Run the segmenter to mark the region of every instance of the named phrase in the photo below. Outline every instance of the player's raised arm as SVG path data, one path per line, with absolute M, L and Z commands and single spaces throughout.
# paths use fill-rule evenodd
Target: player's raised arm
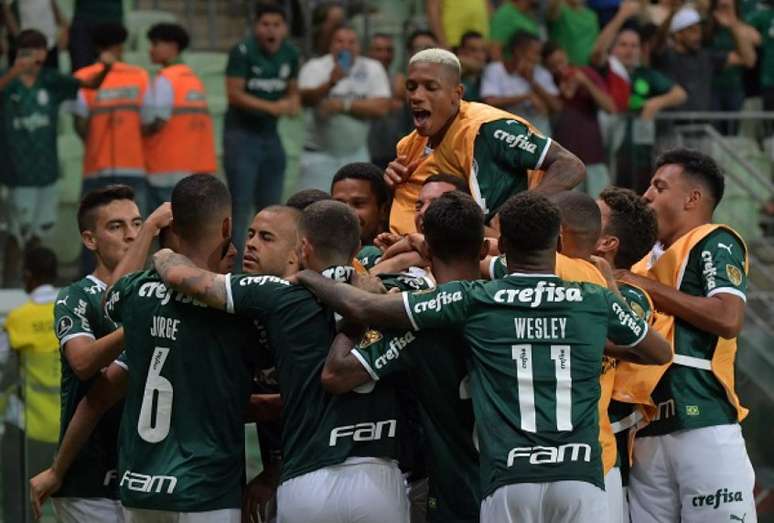
M 188 258 L 169 249 L 163 249 L 154 254 L 153 259 L 154 266 L 161 277 L 168 286 L 209 306 L 221 310 L 227 310 L 227 296 L 225 276 L 213 273 L 198 267 Z
M 659 334 L 649 329 L 645 320 L 636 315 L 620 297 L 606 290 L 608 302 L 608 343 L 605 348 L 605 352 L 608 356 L 622 360 L 645 365 L 661 365 L 669 363 L 672 358 L 672 350 L 670 344 Z
M 586 175 L 586 169 L 584 164 L 579 158 L 559 144 L 552 140 L 542 164 L 542 169 L 546 172 L 540 182 L 533 190 L 546 194 L 551 194 L 572 189 L 582 182 Z
M 605 354 L 613 358 L 634 363 L 646 365 L 663 365 L 669 363 L 672 358 L 672 351 L 668 342 L 658 333 L 650 329 L 641 341 L 637 344 L 631 347 L 614 345 L 609 343 L 605 348 Z
M 342 394 L 350 391 L 356 387 L 372 380 L 372 378 L 360 361 L 354 354 L 353 350 L 357 343 L 357 337 L 353 337 L 352 333 L 342 332 L 337 335 L 332 344 L 321 375 L 321 382 L 326 391 L 335 395 Z

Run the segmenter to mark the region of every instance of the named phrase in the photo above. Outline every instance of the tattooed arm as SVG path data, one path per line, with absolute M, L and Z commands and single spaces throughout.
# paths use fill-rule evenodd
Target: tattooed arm
M 226 310 L 227 306 L 226 277 L 197 267 L 190 259 L 169 249 L 161 249 L 153 257 L 154 267 L 168 286 L 201 302 L 213 308 Z

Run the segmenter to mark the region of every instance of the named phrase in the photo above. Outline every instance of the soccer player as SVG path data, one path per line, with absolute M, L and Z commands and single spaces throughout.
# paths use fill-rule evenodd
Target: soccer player
M 79 403 L 99 375 L 120 353 L 123 341 L 123 329 L 116 330 L 115 324 L 104 316 L 101 304 L 106 287 L 115 276 L 130 269 L 139 252 L 146 253 L 155 234 L 169 223 L 169 213 L 156 212 L 143 224 L 132 190 L 129 186 L 114 185 L 92 191 L 83 197 L 78 212 L 78 224 L 84 246 L 95 254 L 97 265 L 93 273 L 61 290 L 57 298 L 54 315 L 55 329 L 62 350 L 61 409 L 60 443 Z M 61 475 L 61 487 L 53 500 L 59 519 L 67 523 L 88 520 L 122 520 L 118 502 L 116 446 L 121 409 L 118 404 L 102 418 L 84 449 L 78 454 L 69 470 Z
M 361 240 L 361 247 L 356 256 L 366 269 L 372 268 L 378 261 L 381 255 L 381 251 L 373 245 L 376 236 L 385 231 L 390 207 L 390 193 L 383 176 L 383 170 L 370 163 L 355 162 L 344 166 L 337 171 L 333 178 L 331 185 L 331 195 L 333 199 L 349 205 L 356 213 L 360 222 Z
M 449 282 L 429 292 L 375 296 L 346 285 L 334 284 L 303 270 L 297 279 L 314 290 L 317 297 L 351 320 L 400 328 L 429 329 L 460 328 L 472 354 L 471 386 L 481 451 L 482 521 L 518 521 L 581 522 L 606 520 L 608 510 L 602 487 L 604 483 L 598 435 L 598 409 L 603 351 L 621 359 L 658 364 L 668 361 L 668 345 L 641 320 L 632 315 L 624 303 L 611 292 L 595 284 L 565 282 L 553 274 L 560 223 L 559 211 L 544 196 L 525 192 L 509 199 L 501 210 L 500 249 L 506 253 L 510 275 L 494 282 Z M 607 338 L 623 346 L 604 346 Z
M 629 488 L 632 522 L 718 522 L 755 516 L 755 502 L 753 496 L 754 472 L 750 463 L 739 423 L 747 414 L 734 391 L 734 365 L 736 341 L 744 320 L 748 269 L 747 249 L 743 240 L 731 227 L 711 223 L 713 212 L 723 197 L 724 178 L 716 162 L 701 152 L 685 149 L 677 149 L 663 154 L 656 162 L 656 169 L 644 198 L 657 214 L 659 246 L 622 276 L 623 281 L 639 286 L 649 294 L 658 310 L 670 316 L 664 329 L 674 350 L 674 358 L 670 366 L 653 370 L 642 382 L 646 385 L 656 384 L 652 396 L 658 407 L 656 418 L 637 434 Z
M 419 402 L 422 426 L 427 439 L 428 471 L 430 491 L 427 509 L 429 522 L 477 522 L 479 518 L 480 496 L 478 464 L 478 451 L 475 445 L 473 407 L 470 398 L 467 352 L 459 333 L 451 331 L 370 330 L 359 344 L 344 333 L 338 335 L 323 369 L 322 382 L 331 393 L 342 394 L 373 380 L 377 381 L 402 371 L 407 372 Z M 479 258 L 486 249 L 482 211 L 468 195 L 457 190 L 442 195 L 425 209 L 425 234 L 437 282 L 441 284 L 456 280 L 475 280 L 479 278 Z
M 162 249 L 154 258 L 154 264 L 168 285 L 213 307 L 261 321 L 274 356 L 283 403 L 283 459 L 277 496 L 279 521 L 308 523 L 336 521 L 383 522 L 405 522 L 408 518 L 408 506 L 400 471 L 394 462 L 398 457 L 399 416 L 395 389 L 387 384 L 377 384 L 349 394 L 334 397 L 323 390 L 319 377 L 335 333 L 334 313 L 320 305 L 306 289 L 273 276 L 234 275 L 222 276 L 195 267 L 183 257 Z M 349 207 L 339 202 L 321 201 L 306 207 L 299 224 L 299 257 L 302 265 L 334 279 L 348 281 L 354 273 L 351 263 L 360 243 L 359 220 Z
M 509 196 L 532 187 L 544 193 L 551 193 L 572 188 L 583 180 L 585 168 L 579 159 L 560 145 L 543 135 L 524 120 L 510 113 L 484 104 L 462 101 L 463 87 L 460 81 L 460 62 L 454 54 L 442 49 L 429 49 L 416 53 L 410 60 L 406 83 L 407 101 L 412 114 L 415 130 L 398 143 L 396 160 L 390 163 L 385 173 L 386 182 L 394 188 L 394 199 L 390 216 L 390 230 L 403 235 L 414 231 L 414 209 L 423 181 L 432 174 L 445 173 L 460 177 L 468 183 L 472 194 L 484 211 L 488 223 Z M 530 178 L 528 173 L 533 170 L 544 170 L 544 175 Z

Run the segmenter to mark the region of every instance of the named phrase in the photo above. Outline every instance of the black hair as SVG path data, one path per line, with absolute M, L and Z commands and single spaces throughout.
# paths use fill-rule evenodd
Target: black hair
M 33 29 L 25 29 L 19 33 L 15 40 L 16 47 L 19 49 L 47 49 L 48 45 L 46 37 L 40 31 Z
M 595 200 L 587 194 L 579 191 L 564 191 L 552 195 L 548 198 L 559 208 L 562 228 L 570 235 L 580 247 L 589 252 L 593 251 L 601 232 L 601 212 Z
M 668 164 L 681 165 L 683 174 L 700 183 L 708 189 L 713 200 L 713 209 L 717 207 L 723 197 L 725 188 L 725 179 L 722 171 L 715 160 L 709 156 L 697 150 L 685 148 L 677 148 L 665 152 L 656 159 L 655 171 Z
M 191 241 L 203 230 L 218 213 L 231 208 L 231 198 L 227 186 L 212 174 L 194 174 L 183 179 L 174 186 L 171 196 L 171 204 L 175 231 L 181 239 Z
M 443 261 L 479 259 L 484 238 L 484 216 L 482 210 L 470 195 L 455 190 L 446 193 L 431 202 L 424 216 L 423 231 L 433 256 Z
M 619 246 L 614 260 L 616 269 L 628 269 L 646 255 L 657 241 L 658 229 L 656 214 L 639 195 L 629 189 L 611 186 L 604 189 L 599 195 L 599 199 L 605 203 L 609 209 L 609 215 L 607 225 L 602 233 L 617 237 L 619 241 Z
M 374 164 L 365 162 L 354 162 L 343 166 L 334 175 L 331 185 L 331 193 L 333 192 L 333 188 L 337 182 L 348 179 L 354 179 L 366 181 L 370 184 L 373 193 L 379 206 L 389 204 L 390 200 L 390 191 L 384 179 L 384 172 Z
M 417 38 L 421 36 L 425 36 L 433 39 L 437 44 L 438 40 L 434 32 L 428 29 L 418 29 L 410 33 L 406 41 L 406 49 L 411 51 L 413 46 L 413 41 Z
M 353 256 L 360 243 L 360 228 L 359 221 L 354 211 L 346 204 L 332 200 L 323 200 L 310 205 L 304 210 L 299 223 L 299 232 L 304 235 L 323 259 L 333 259 Z
M 115 184 L 93 190 L 82 197 L 77 214 L 78 227 L 80 232 L 93 229 L 95 226 L 96 210 L 113 202 L 119 200 L 127 200 L 134 201 L 135 195 L 134 191 L 130 186 L 118 184 Z
M 128 39 L 128 33 L 126 29 L 121 23 L 115 22 L 104 22 L 94 27 L 91 32 L 92 41 L 97 49 L 101 51 L 119 44 L 123 44 Z
M 458 48 L 464 47 L 469 39 L 482 39 L 484 38 L 483 34 L 477 31 L 473 30 L 469 30 L 464 32 L 460 38 Z
M 282 17 L 284 21 L 287 21 L 287 14 L 284 8 L 277 4 L 273 3 L 257 2 L 255 9 L 255 13 L 254 20 L 256 23 L 259 22 L 262 17 L 266 15 L 273 14 L 278 15 Z
M 455 187 L 455 189 L 466 194 L 470 195 L 470 189 L 466 181 L 462 178 L 445 173 L 438 173 L 432 175 L 425 179 L 422 185 L 424 186 L 431 183 L 446 183 Z
M 172 23 L 160 23 L 151 27 L 147 33 L 147 38 L 151 41 L 173 42 L 177 44 L 179 52 L 181 52 L 187 48 L 190 42 L 190 38 L 188 33 L 181 25 Z
M 540 39 L 536 36 L 528 32 L 522 30 L 515 33 L 513 37 L 509 41 L 507 47 L 511 54 L 515 55 L 517 51 L 521 49 L 527 45 L 536 42 L 540 43 Z
M 541 52 L 541 56 L 543 61 L 547 60 L 552 54 L 562 49 L 563 48 L 553 41 L 547 41 L 543 46 Z
M 289 207 L 292 207 L 300 211 L 304 211 L 308 206 L 319 201 L 332 200 L 332 196 L 327 192 L 317 189 L 306 189 L 299 191 L 289 197 L 285 205 Z
M 51 249 L 41 246 L 37 246 L 26 250 L 24 254 L 23 267 L 25 272 L 29 273 L 34 282 L 41 284 L 53 284 L 57 277 L 58 262 L 56 255 Z
M 530 191 L 525 191 L 510 197 L 499 209 L 501 236 L 507 246 L 506 256 L 528 255 L 536 251 L 555 249 L 560 230 L 561 218 L 560 212 L 556 205 L 543 195 Z
M 394 39 L 393 36 L 387 33 L 381 32 L 377 32 L 371 35 L 371 40 L 375 39 L 376 38 L 381 38 L 388 39 L 392 41 Z

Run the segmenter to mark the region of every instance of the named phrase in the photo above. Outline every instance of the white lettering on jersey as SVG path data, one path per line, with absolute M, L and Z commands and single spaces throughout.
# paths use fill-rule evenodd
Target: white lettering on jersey
M 441 291 L 436 296 L 436 297 L 428 301 L 417 303 L 414 307 L 414 312 L 419 313 L 425 312 L 429 310 L 432 311 L 439 311 L 445 305 L 463 300 L 462 291 L 457 291 L 450 293 L 445 291 Z
M 701 257 L 704 263 L 702 274 L 706 278 L 707 291 L 713 290 L 716 286 L 715 277 L 717 274 L 717 270 L 714 264 L 711 252 L 705 250 L 701 252 Z
M 372 422 L 367 422 L 337 427 L 331 431 L 329 441 L 329 446 L 336 446 L 338 438 L 352 437 L 352 441 L 374 441 L 382 439 L 385 427 L 387 427 L 386 438 L 394 438 L 396 433 L 397 423 L 397 419 L 389 419 L 384 421 Z
M 154 476 L 137 473 L 126 470 L 121 480 L 120 485 L 122 488 L 125 484 L 129 490 L 147 493 L 161 493 L 166 485 L 166 494 L 172 494 L 176 486 L 178 480 L 175 476 L 156 475 Z
M 514 135 L 498 128 L 493 134 L 493 137 L 498 140 L 505 142 L 510 148 L 518 148 L 532 154 L 536 152 L 537 148 L 537 144 L 528 142 L 530 136 L 522 134 Z
M 674 399 L 670 399 L 657 404 L 657 412 L 653 420 L 653 421 L 657 421 L 673 417 L 676 413 L 676 408 Z
M 567 318 L 543 318 L 515 318 L 515 325 L 517 337 L 521 339 L 565 339 L 566 322 Z
M 642 332 L 642 323 L 635 318 L 630 312 L 619 305 L 619 304 L 614 302 L 612 307 L 614 314 L 615 312 L 621 325 L 628 327 L 635 335 L 639 336 Z
M 510 289 L 502 289 L 497 291 L 494 295 L 494 301 L 500 303 L 529 303 L 531 308 L 535 308 L 544 302 L 582 302 L 583 298 L 580 288 L 570 287 L 571 288 L 559 287 L 554 283 L 539 281 L 534 288 Z
M 524 447 L 512 448 L 508 454 L 507 463 L 507 467 L 512 467 L 517 459 L 522 458 L 528 458 L 530 465 L 552 464 L 564 462 L 567 457 L 567 450 L 570 450 L 569 460 L 574 462 L 582 459 L 586 462 L 590 462 L 591 453 L 591 449 L 590 445 L 582 443 L 570 443 L 556 447 L 546 446 Z M 584 453 L 581 459 L 581 452 Z
M 277 283 L 288 286 L 290 285 L 290 282 L 279 277 L 268 275 L 264 275 L 260 276 L 248 276 L 240 279 L 239 285 L 242 287 L 250 285 L 264 285 L 267 283 Z
M 402 336 L 391 339 L 389 343 L 389 349 L 382 355 L 375 360 L 375 367 L 379 369 L 383 368 L 390 360 L 397 359 L 399 356 L 401 351 L 416 339 L 413 332 L 409 331 Z
M 206 307 L 206 305 L 196 300 L 191 297 L 167 288 L 163 282 L 147 282 L 140 286 L 138 293 L 140 297 L 160 299 L 162 306 L 167 304 L 174 298 L 176 302 L 183 304 L 191 304 L 202 307 Z M 110 304 L 113 300 L 118 301 L 118 294 L 114 292 L 106 308 L 110 309 Z
M 117 480 L 118 478 L 118 471 L 115 469 L 111 469 L 106 472 L 103 483 L 104 486 L 108 486 L 113 480 Z
M 158 316 L 153 316 L 152 322 L 150 330 L 150 335 L 154 337 L 169 339 L 175 341 L 180 322 L 180 320 Z

